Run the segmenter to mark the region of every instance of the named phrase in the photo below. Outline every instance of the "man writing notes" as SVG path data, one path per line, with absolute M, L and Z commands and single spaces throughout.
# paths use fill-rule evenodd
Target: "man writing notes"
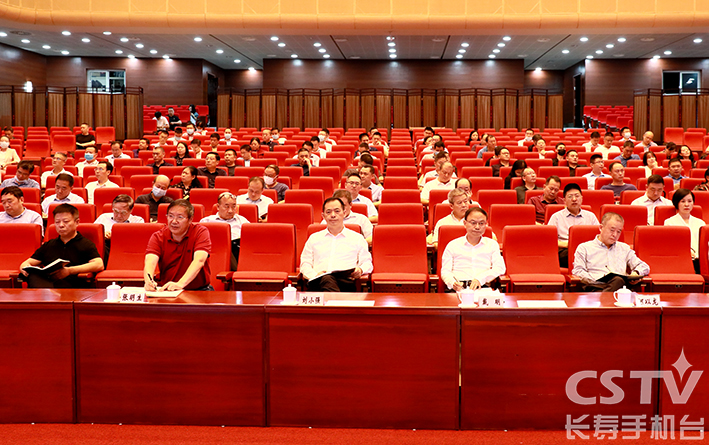
M 635 253 L 627 244 L 617 241 L 623 231 L 624 223 L 622 216 L 616 213 L 610 212 L 603 215 L 599 235 L 594 239 L 579 245 L 575 253 L 573 265 L 573 274 L 580 278 L 584 286 L 584 291 L 597 291 L 612 292 L 626 285 L 635 286 L 639 284 L 641 278 L 649 273 L 649 266 L 637 257 Z
M 158 290 L 162 291 L 183 290 L 214 290 L 210 283 L 210 265 L 209 256 L 211 252 L 211 241 L 208 229 L 201 225 L 192 223 L 194 215 L 194 208 L 188 200 L 178 199 L 169 204 L 167 211 L 167 225 L 152 235 L 147 245 L 144 269 L 145 289 L 149 291 Z M 160 277 L 155 277 L 155 270 L 159 267 Z
M 326 229 L 312 234 L 306 242 L 301 255 L 301 269 L 304 279 L 308 280 L 308 290 L 313 291 L 340 292 L 352 292 L 356 290 L 355 281 L 363 274 L 369 273 L 373 270 L 372 260 L 367 243 L 362 235 L 344 227 L 345 206 L 342 199 L 331 197 L 324 201 L 322 216 L 327 225 Z
M 465 288 L 478 289 L 506 272 L 506 268 L 500 250 L 499 244 L 493 239 L 483 237 L 487 226 L 487 213 L 479 207 L 472 207 L 466 211 L 464 219 L 464 226 L 467 232 L 465 236 L 453 240 L 448 243 L 442 257 L 441 277 L 449 291 L 459 291 Z

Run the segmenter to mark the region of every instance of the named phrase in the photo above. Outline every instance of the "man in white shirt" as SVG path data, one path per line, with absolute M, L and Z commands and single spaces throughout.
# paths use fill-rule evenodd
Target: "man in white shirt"
M 654 174 L 647 178 L 646 194 L 632 201 L 630 205 L 643 205 L 647 207 L 648 216 L 647 221 L 647 225 L 654 225 L 654 218 L 655 208 L 662 205 L 673 205 L 670 200 L 662 196 L 664 189 L 664 180 L 660 175 Z
M 529 128 L 525 130 L 525 138 L 518 141 L 517 145 L 523 147 L 528 146 L 532 144 L 532 139 L 534 135 L 534 133 L 533 129 Z
M 111 144 L 111 155 L 109 155 L 105 158 L 114 166 L 114 159 L 128 159 L 131 157 L 128 155 L 123 153 L 123 143 L 120 141 L 113 141 Z
M 429 235 L 427 240 L 428 244 L 438 245 L 439 230 L 442 226 L 453 225 L 464 225 L 464 218 L 465 214 L 470 207 L 470 196 L 463 188 L 455 188 L 448 193 L 448 202 L 451 208 L 451 213 L 443 218 L 439 219 L 435 226 L 434 231 Z
M 40 189 L 40 184 L 29 176 L 33 172 L 35 167 L 33 163 L 25 160 L 26 161 L 20 161 L 17 167 L 16 174 L 14 177 L 6 179 L 0 183 L 0 188 L 4 188 L 12 186 L 16 186 L 22 188 L 33 188 Z
M 505 273 L 506 267 L 500 252 L 499 244 L 494 240 L 483 236 L 487 226 L 487 213 L 479 207 L 471 207 L 464 215 L 464 225 L 466 229 L 466 235 L 449 242 L 442 256 L 441 277 L 449 291 L 460 291 L 465 288 L 474 290 L 484 286 Z
M 42 228 L 42 236 L 43 234 L 43 223 L 41 215 L 24 207 L 24 194 L 21 188 L 15 186 L 11 186 L 2 189 L 0 193 L 0 198 L 4 211 L 0 213 L 0 224 L 11 223 L 36 224 Z
M 132 215 L 132 211 L 134 207 L 134 200 L 128 194 L 118 194 L 112 202 L 112 212 L 100 214 L 94 223 L 103 225 L 105 238 L 104 251 L 104 262 L 107 263 L 109 257 L 111 245 L 112 228 L 115 224 L 132 223 L 145 223 L 143 218 L 136 215 Z
M 371 255 L 364 237 L 357 233 L 344 227 L 345 206 L 342 199 L 331 197 L 324 201 L 322 216 L 327 225 L 326 229 L 312 234 L 306 242 L 301 255 L 300 270 L 304 279 L 308 280 L 308 290 L 313 291 L 338 292 L 342 291 L 349 292 L 356 291 L 355 281 L 364 274 L 370 273 L 373 268 Z
M 41 204 L 42 212 L 44 217 L 48 217 L 48 211 L 51 204 L 56 203 L 58 204 L 63 203 L 76 204 L 85 202 L 83 198 L 77 195 L 72 193 L 74 182 L 74 176 L 67 174 L 61 173 L 56 177 L 55 184 L 55 194 L 45 197 Z
M 44 189 L 47 185 L 47 178 L 50 176 L 56 176 L 61 173 L 66 173 L 71 175 L 71 173 L 63 169 L 67 159 L 67 155 L 60 152 L 54 154 L 52 161 L 52 170 L 47 171 L 43 172 L 40 179 L 41 187 Z
M 423 205 L 428 205 L 431 190 L 436 189 L 446 189 L 450 190 L 455 188 L 454 181 L 452 180 L 454 171 L 453 165 L 449 162 L 445 162 L 441 168 L 438 177 L 426 183 L 421 192 L 421 201 Z
M 332 147 L 333 145 L 337 145 L 336 141 L 330 138 L 330 134 L 329 129 L 325 128 L 323 128 L 318 132 L 318 137 L 320 141 L 324 146 L 327 151 L 332 151 Z
M 169 142 L 169 132 L 165 130 L 161 130 L 157 132 L 159 137 L 158 142 L 152 145 L 153 148 L 158 147 L 162 147 L 166 151 L 169 147 L 168 140 Z
M 232 139 L 232 131 L 229 127 L 224 130 L 224 141 L 220 144 L 229 146 L 233 145 L 237 145 L 237 141 L 236 138 Z
M 113 171 L 113 167 L 109 162 L 105 161 L 99 163 L 95 170 L 97 180 L 86 184 L 86 188 L 88 200 L 88 203 L 93 204 L 94 202 L 94 193 L 97 188 L 102 188 L 107 187 L 116 188 L 120 186 L 110 181 L 109 180 L 109 174 Z
M 568 267 L 568 247 L 569 227 L 576 225 L 598 225 L 599 223 L 595 214 L 589 211 L 581 209 L 583 199 L 581 188 L 576 183 L 570 183 L 565 186 L 563 191 L 566 208 L 554 213 L 549 220 L 548 225 L 557 227 L 558 236 L 558 243 L 560 267 Z
M 371 165 L 363 165 L 359 171 L 359 175 L 361 180 L 362 188 L 366 188 L 372 191 L 372 200 L 376 207 L 381 200 L 381 196 L 384 189 L 382 186 L 374 183 L 376 179 L 376 172 L 375 168 Z
M 370 199 L 359 194 L 362 187 L 362 182 L 358 172 L 353 172 L 347 176 L 345 184 L 345 189 L 350 192 L 352 199 L 351 203 L 364 203 L 367 207 L 367 215 L 371 223 L 375 223 L 378 222 L 378 212 L 372 201 Z
M 237 213 L 238 207 L 235 196 L 230 192 L 225 192 L 219 195 L 217 203 L 217 214 L 204 217 L 200 222 L 220 222 L 229 224 L 231 231 L 231 270 L 235 271 L 238 264 L 240 245 L 241 229 L 243 225 L 250 223 L 247 219 Z
M 98 160 L 96 154 L 96 148 L 92 146 L 86 148 L 84 156 L 85 160 L 80 162 L 76 164 L 77 172 L 79 176 L 83 177 L 83 173 L 84 169 L 88 167 L 92 170 L 98 165 Z
M 420 161 L 420 165 L 422 165 L 425 159 L 435 159 L 436 154 L 443 152 L 448 152 L 445 145 L 442 141 L 436 141 L 432 147 L 428 147 L 422 151 L 423 155 Z
M 642 141 L 635 145 L 636 149 L 638 147 L 643 147 L 644 151 L 645 152 L 646 152 L 653 146 L 657 146 L 657 145 L 653 140 L 654 136 L 653 132 L 649 131 L 647 131 L 643 134 L 643 138 Z
M 319 159 L 323 159 L 326 158 L 327 152 L 328 151 L 325 147 L 324 144 L 321 144 L 319 137 L 315 136 L 311 136 L 310 142 L 313 144 L 313 148 L 311 152 L 318 156 Z
M 591 152 L 595 151 L 595 149 L 599 147 L 600 139 L 600 132 L 596 131 L 593 131 L 590 136 L 590 141 L 586 143 L 582 144 L 582 146 L 585 150 L 587 152 Z
M 582 176 L 587 179 L 588 189 L 591 190 L 595 190 L 595 182 L 597 178 L 611 177 L 603 172 L 604 164 L 603 160 L 603 156 L 600 154 L 593 154 L 590 158 L 590 164 L 592 171 Z
M 602 155 L 604 161 L 605 160 L 609 159 L 609 154 L 614 156 L 620 155 L 621 151 L 619 147 L 612 145 L 614 138 L 613 133 L 607 132 L 604 136 L 604 140 L 603 144 L 594 149 L 594 153 L 598 153 Z
M 236 204 L 256 204 L 258 208 L 259 218 L 264 221 L 267 216 L 268 208 L 269 205 L 274 203 L 272 199 L 262 194 L 265 187 L 265 183 L 262 177 L 252 177 L 249 182 L 247 192 L 247 194 L 236 196 Z
M 446 152 L 438 152 L 434 157 L 434 169 L 427 172 L 419 178 L 418 184 L 420 189 L 425 185 L 429 178 L 434 178 L 438 177 L 440 170 L 445 162 L 450 161 L 450 155 Z M 455 172 L 452 177 L 456 178 Z
M 334 192 L 333 197 L 341 200 L 344 204 L 344 224 L 353 224 L 358 225 L 361 229 L 363 237 L 364 237 L 369 245 L 371 246 L 373 230 L 373 225 L 365 215 L 354 212 L 351 211 L 351 193 L 348 191 L 343 189 L 339 189 Z M 323 219 L 323 224 L 327 223 Z

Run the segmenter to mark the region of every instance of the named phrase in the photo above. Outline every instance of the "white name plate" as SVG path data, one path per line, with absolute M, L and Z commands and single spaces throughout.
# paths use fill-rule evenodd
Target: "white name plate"
M 324 293 L 304 293 L 302 292 L 297 295 L 297 299 L 298 305 L 319 306 L 324 306 L 325 302 Z
M 481 296 L 478 301 L 480 308 L 489 308 L 496 307 L 500 308 L 504 307 L 505 301 L 504 296 L 501 295 L 497 296 Z
M 655 307 L 660 306 L 661 301 L 659 295 L 635 295 L 635 307 Z
M 141 287 L 125 287 L 120 290 L 120 297 L 118 301 L 121 303 L 147 303 L 146 293 L 145 289 Z

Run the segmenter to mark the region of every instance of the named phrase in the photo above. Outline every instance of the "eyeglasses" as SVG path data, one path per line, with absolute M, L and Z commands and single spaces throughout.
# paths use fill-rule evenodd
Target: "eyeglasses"
M 112 209 L 112 212 L 117 215 L 124 216 L 128 215 L 131 212 L 124 210 Z
M 361 186 L 361 182 L 351 181 L 347 181 L 346 183 L 347 185 L 356 186 Z
M 488 223 L 485 221 L 477 221 L 465 220 L 465 223 L 470 225 L 474 227 L 483 227 Z
M 175 220 L 179 222 L 181 222 L 188 218 L 186 216 L 180 215 L 167 214 L 167 220 Z

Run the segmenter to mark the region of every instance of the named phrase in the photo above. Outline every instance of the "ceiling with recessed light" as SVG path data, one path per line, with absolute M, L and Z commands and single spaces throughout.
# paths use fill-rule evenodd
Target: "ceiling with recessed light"
M 604 59 L 645 59 L 654 57 L 671 58 L 709 58 L 709 36 L 695 33 L 649 34 L 576 34 L 522 35 L 518 34 L 500 35 L 264 35 L 196 34 L 138 34 L 111 32 L 86 32 L 31 30 L 0 28 L 0 43 L 48 56 L 117 57 L 144 58 L 182 58 L 203 59 L 224 69 L 262 68 L 264 59 L 286 59 L 290 58 L 311 59 L 436 59 L 445 60 L 524 59 L 525 69 L 563 70 L 587 58 Z

